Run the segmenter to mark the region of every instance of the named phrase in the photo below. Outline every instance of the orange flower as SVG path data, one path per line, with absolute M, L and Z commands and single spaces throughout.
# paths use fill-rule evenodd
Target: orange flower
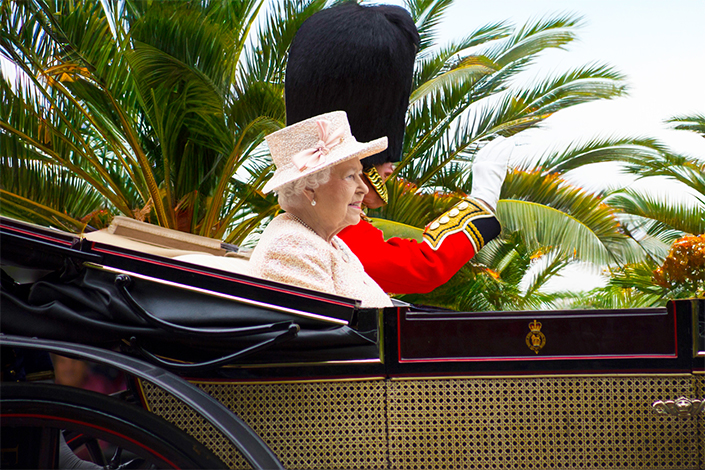
M 653 272 L 653 278 L 656 283 L 663 287 L 672 287 L 676 284 L 686 282 L 691 282 L 697 284 L 701 282 L 705 283 L 705 233 L 697 236 L 686 236 L 679 239 L 673 244 L 670 252 L 660 267 Z

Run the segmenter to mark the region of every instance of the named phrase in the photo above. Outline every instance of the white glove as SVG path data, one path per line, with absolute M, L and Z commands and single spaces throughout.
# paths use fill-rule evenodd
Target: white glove
M 480 149 L 475 158 L 472 168 L 473 177 L 472 182 L 471 197 L 482 200 L 495 211 L 503 182 L 507 173 L 509 160 L 515 145 L 513 140 L 499 136 Z

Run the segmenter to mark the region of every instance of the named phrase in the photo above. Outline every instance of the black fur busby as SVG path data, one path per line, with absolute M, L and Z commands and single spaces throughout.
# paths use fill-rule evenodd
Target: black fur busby
M 401 160 L 402 145 L 416 52 L 419 44 L 419 35 L 410 14 L 403 8 L 389 5 L 363 6 L 350 2 L 319 11 L 304 22 L 296 34 L 291 44 L 285 81 L 285 93 L 287 120 L 288 125 L 331 111 L 342 110 L 347 112 L 352 132 L 358 141 L 366 142 L 387 135 L 389 143 L 386 151 L 363 160 L 364 167 Z

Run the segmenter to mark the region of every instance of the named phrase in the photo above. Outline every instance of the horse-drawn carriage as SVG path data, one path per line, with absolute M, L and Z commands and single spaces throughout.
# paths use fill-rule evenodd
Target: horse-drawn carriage
M 77 236 L 2 218 L 2 438 L 3 467 L 57 466 L 61 434 L 72 449 L 83 443 L 100 465 L 109 465 L 92 436 L 137 459 L 115 457 L 111 468 L 195 467 L 328 468 L 654 468 L 705 469 L 705 300 L 671 301 L 662 309 L 496 312 L 453 312 L 402 304 L 386 309 L 361 309 L 356 301 L 250 277 L 239 272 L 236 249 L 218 244 L 206 246 L 179 234 L 148 233 L 127 225 L 104 232 Z M 110 365 L 128 374 L 129 390 L 113 398 L 41 383 L 42 357 L 47 351 Z

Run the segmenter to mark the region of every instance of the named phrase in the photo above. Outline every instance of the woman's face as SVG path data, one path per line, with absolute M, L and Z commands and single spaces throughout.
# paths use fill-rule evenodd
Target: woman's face
M 318 218 L 318 225 L 324 227 L 331 237 L 347 226 L 357 224 L 360 220 L 362 201 L 368 190 L 362 175 L 362 165 L 358 159 L 352 159 L 332 167 L 329 181 L 314 190 L 314 197 L 316 204 L 314 211 Z

